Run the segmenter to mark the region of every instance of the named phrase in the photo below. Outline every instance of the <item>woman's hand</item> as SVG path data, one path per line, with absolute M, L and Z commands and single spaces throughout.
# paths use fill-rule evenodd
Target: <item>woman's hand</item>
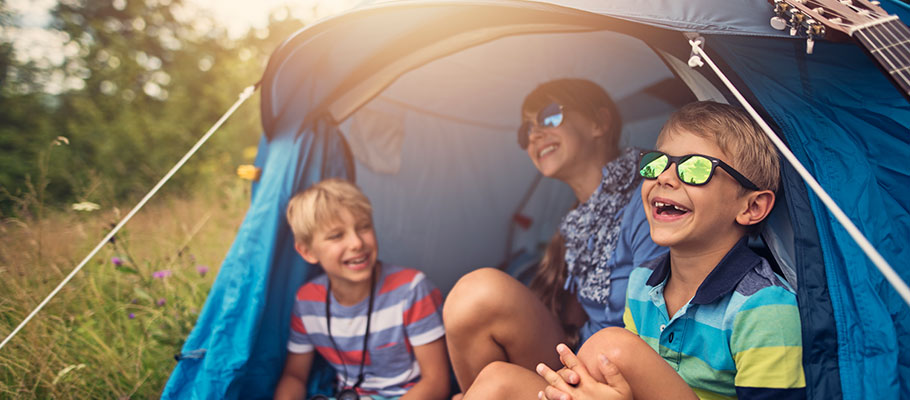
M 602 354 L 598 356 L 599 361 L 597 367 L 604 378 L 606 382 L 600 382 L 590 375 L 587 369 L 567 346 L 561 344 L 556 347 L 561 360 L 566 367 L 558 372 L 554 371 L 542 363 L 537 366 L 537 373 L 547 381 L 548 386 L 538 394 L 539 399 L 558 400 L 632 400 L 632 390 L 617 366 L 613 364 Z

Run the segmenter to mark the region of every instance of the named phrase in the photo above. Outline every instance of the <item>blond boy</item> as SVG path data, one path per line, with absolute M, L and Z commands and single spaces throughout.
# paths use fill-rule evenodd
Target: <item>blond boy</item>
M 641 193 L 654 243 L 669 247 L 670 253 L 634 269 L 630 277 L 624 321 L 627 330 L 615 328 L 599 331 L 579 351 L 578 358 L 562 344 L 556 347 L 566 368 L 556 373 L 541 363 L 537 371 L 550 385 L 538 396 L 550 399 L 591 399 L 745 398 L 805 399 L 805 380 L 802 365 L 801 327 L 796 297 L 789 285 L 771 270 L 769 263 L 747 248 L 747 237 L 772 209 L 779 180 L 778 156 L 769 140 L 741 109 L 712 102 L 699 102 L 685 106 L 671 117 L 658 138 L 656 151 L 643 153 L 639 172 L 645 179 Z
M 339 383 L 336 394 L 339 398 L 408 399 L 443 399 L 449 392 L 449 373 L 441 314 L 442 294 L 420 271 L 381 263 L 378 259 L 378 247 L 372 221 L 372 206 L 364 194 L 354 184 L 338 179 L 330 179 L 321 182 L 294 196 L 288 204 L 287 218 L 295 237 L 295 248 L 306 262 L 319 265 L 324 273 L 303 285 L 297 293 L 292 317 L 287 360 L 275 394 L 275 399 L 303 399 L 306 395 L 306 385 L 315 352 L 319 353 L 335 370 Z

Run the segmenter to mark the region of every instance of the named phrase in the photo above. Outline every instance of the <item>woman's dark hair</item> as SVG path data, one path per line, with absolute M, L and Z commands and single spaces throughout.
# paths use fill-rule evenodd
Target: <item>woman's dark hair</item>
M 525 97 L 521 110 L 523 119 L 526 114 L 535 113 L 551 103 L 556 102 L 564 106 L 570 112 L 574 111 L 580 113 L 606 129 L 612 140 L 611 144 L 618 145 L 622 128 L 622 121 L 616 104 L 603 88 L 590 80 L 573 78 L 565 78 L 549 81 L 541 84 Z M 606 109 L 608 115 L 603 114 L 602 109 Z
M 578 331 L 586 319 L 579 316 L 585 313 L 573 312 L 573 306 L 578 307 L 577 301 L 573 293 L 564 290 L 564 284 L 567 278 L 567 266 L 565 260 L 565 245 L 562 237 L 558 231 L 548 243 L 542 258 L 530 285 L 531 291 L 537 295 L 543 303 L 560 321 L 562 328 L 566 335 L 565 342 L 570 348 L 574 348 L 579 339 Z

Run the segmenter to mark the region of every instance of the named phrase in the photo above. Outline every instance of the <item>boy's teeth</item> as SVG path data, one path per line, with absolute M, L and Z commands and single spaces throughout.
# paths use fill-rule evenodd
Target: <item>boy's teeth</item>
M 677 205 L 666 203 L 658 201 L 654 201 L 654 206 L 659 208 L 662 207 L 671 207 L 676 210 L 682 212 L 688 212 L 689 210 L 685 208 L 677 206 Z

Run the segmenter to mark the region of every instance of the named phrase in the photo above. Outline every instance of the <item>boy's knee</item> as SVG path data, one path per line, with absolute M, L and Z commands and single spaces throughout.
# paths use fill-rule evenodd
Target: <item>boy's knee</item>
M 489 364 L 483 368 L 471 386 L 468 393 L 470 398 L 485 399 L 502 399 L 511 398 L 514 392 L 510 385 L 514 381 L 511 377 L 511 373 L 514 368 L 521 368 L 506 362 L 498 361 Z
M 493 268 L 482 268 L 471 272 L 459 279 L 446 298 L 443 309 L 443 318 L 447 328 L 452 324 L 461 325 L 470 320 L 475 320 L 479 322 L 484 319 L 484 315 L 490 312 L 497 302 L 497 289 L 503 279 L 510 278 L 505 273 Z
M 646 348 L 651 351 L 650 346 L 633 333 L 623 328 L 613 327 L 600 330 L 589 338 L 580 349 L 578 353 L 578 357 L 581 361 L 589 370 L 596 369 L 599 362 L 598 357 L 601 354 L 605 355 L 610 361 L 618 366 L 622 369 L 623 365 L 634 363 L 634 357 Z

